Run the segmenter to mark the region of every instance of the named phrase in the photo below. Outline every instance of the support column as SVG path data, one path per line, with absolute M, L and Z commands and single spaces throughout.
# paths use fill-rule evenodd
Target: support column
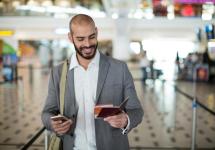
M 119 18 L 115 20 L 115 34 L 113 40 L 113 57 L 118 59 L 126 61 L 127 60 L 130 58 L 130 44 L 129 46 L 130 41 L 129 36 L 130 38 L 130 29 L 129 20 L 126 18 Z

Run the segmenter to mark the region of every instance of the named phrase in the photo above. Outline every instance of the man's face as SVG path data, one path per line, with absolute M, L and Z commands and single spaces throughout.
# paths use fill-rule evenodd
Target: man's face
M 81 25 L 83 26 L 74 25 L 72 28 L 72 33 L 70 33 L 70 39 L 73 43 L 76 51 L 82 58 L 87 59 L 91 59 L 95 56 L 98 43 L 97 40 L 97 29 L 94 25 L 90 24 L 88 25 Z

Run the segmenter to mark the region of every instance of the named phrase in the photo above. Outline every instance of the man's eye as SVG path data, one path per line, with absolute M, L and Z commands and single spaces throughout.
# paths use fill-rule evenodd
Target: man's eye
M 96 36 L 92 36 L 91 38 L 90 36 L 90 39 L 94 39 L 95 37 Z
M 78 41 L 83 41 L 85 39 L 81 38 L 77 38 Z

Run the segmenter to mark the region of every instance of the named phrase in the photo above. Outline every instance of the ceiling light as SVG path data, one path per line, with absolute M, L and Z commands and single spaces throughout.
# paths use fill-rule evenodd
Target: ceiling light
M 29 0 L 27 3 L 28 6 L 39 6 L 39 5 L 38 1 L 33 0 Z
M 0 8 L 4 7 L 3 6 L 3 2 L 0 2 Z
M 16 0 L 12 2 L 12 6 L 15 8 L 18 8 L 16 7 L 20 6 L 20 1 Z
M 57 6 L 64 7 L 70 7 L 71 5 L 69 0 L 57 0 L 56 3 Z
M 45 7 L 52 6 L 53 6 L 53 2 L 50 0 L 46 0 L 42 2 L 41 5 Z

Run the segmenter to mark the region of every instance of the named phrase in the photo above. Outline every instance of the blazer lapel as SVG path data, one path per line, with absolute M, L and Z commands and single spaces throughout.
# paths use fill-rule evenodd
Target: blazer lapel
M 70 70 L 68 70 L 67 78 L 66 95 L 65 100 L 65 104 L 66 112 L 67 112 L 71 115 L 75 114 L 77 110 L 76 105 L 75 91 L 74 82 L 74 69 Z M 71 107 L 68 107 L 69 106 Z
M 98 79 L 97 86 L 96 99 L 96 103 L 98 103 L 98 100 L 104 84 L 105 80 L 106 79 L 110 63 L 109 65 L 109 63 L 107 59 L 107 57 L 100 53 L 100 57 L 99 70 Z

